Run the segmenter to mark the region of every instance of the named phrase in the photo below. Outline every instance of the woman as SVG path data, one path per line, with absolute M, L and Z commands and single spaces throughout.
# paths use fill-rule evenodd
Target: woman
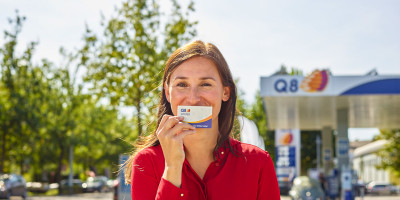
M 272 161 L 268 153 L 254 146 L 242 143 L 231 138 L 233 124 L 235 119 L 236 89 L 230 70 L 223 56 L 214 45 L 200 41 L 195 41 L 184 46 L 175 51 L 167 61 L 163 77 L 163 88 L 159 105 L 157 129 L 154 134 L 147 136 L 137 148 L 136 152 L 130 159 L 125 172 L 126 180 L 131 180 L 132 200 L 153 199 L 188 199 L 192 200 L 203 199 L 236 199 L 240 200 L 265 199 L 280 199 L 278 184 Z M 178 105 L 189 106 L 212 106 L 212 128 L 195 128 L 191 125 L 182 121 L 182 117 L 177 116 L 177 109 Z

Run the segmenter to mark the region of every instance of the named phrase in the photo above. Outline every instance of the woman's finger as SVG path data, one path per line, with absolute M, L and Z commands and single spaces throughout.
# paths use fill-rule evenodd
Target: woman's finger
M 164 114 L 158 126 L 161 127 L 162 127 L 169 118 L 170 116 L 171 118 L 171 115 L 165 114 Z
M 183 120 L 183 117 L 173 116 L 169 116 L 171 115 L 167 116 L 166 115 L 166 120 L 163 125 L 160 125 L 157 131 L 157 135 L 163 134 L 162 135 L 168 134 L 169 130 L 171 129 L 182 120 Z
M 178 140 L 182 140 L 185 136 L 195 134 L 196 132 L 196 130 L 194 129 L 187 129 L 189 130 L 184 130 L 178 134 L 176 136 Z
M 183 117 L 177 116 L 170 116 L 166 122 L 164 124 L 163 128 L 166 128 L 168 130 L 172 128 L 177 124 L 183 120 Z
M 180 122 L 177 124 L 172 128 L 170 130 L 173 134 L 174 135 L 178 135 L 182 132 L 186 130 L 196 130 L 194 129 L 196 128 L 191 125 L 187 123 L 183 122 Z

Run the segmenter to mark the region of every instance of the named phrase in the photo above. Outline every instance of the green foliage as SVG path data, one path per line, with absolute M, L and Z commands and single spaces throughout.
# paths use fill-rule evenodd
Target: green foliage
M 260 134 L 264 141 L 266 150 L 269 152 L 273 160 L 275 160 L 275 147 L 274 136 L 274 132 L 270 131 L 268 131 L 267 121 L 266 110 L 265 112 L 263 101 L 259 91 L 257 91 L 256 94 L 255 102 L 251 105 L 246 113 L 246 117 L 253 121 L 256 125 Z
M 279 70 L 272 75 L 293 75 L 291 76 L 299 75 L 303 75 L 303 73 L 301 69 L 299 69 L 292 67 L 290 70 L 290 72 L 288 72 L 287 67 L 283 64 L 281 65 Z
M 291 68 L 291 70 L 289 74 L 290 75 L 294 76 L 295 75 L 303 75 L 303 74 L 302 70 L 295 68 Z
M 73 164 L 74 174 L 84 177 L 87 170 L 94 169 L 101 174 L 106 170 L 115 173 L 118 169 L 118 156 L 131 150 L 131 145 L 141 133 L 155 125 L 143 126 L 155 119 L 155 115 L 162 69 L 169 54 L 196 35 L 195 23 L 188 20 L 189 14 L 194 11 L 192 1 L 183 10 L 176 0 L 172 0 L 172 12 L 166 19 L 159 9 L 158 1 L 127 0 L 111 19 L 103 23 L 104 31 L 101 37 L 96 35 L 88 28 L 84 35 L 85 45 L 77 51 L 71 52 L 61 49 L 66 64 L 57 66 L 46 59 L 33 65 L 32 58 L 37 42 L 30 42 L 20 55 L 16 50 L 19 35 L 25 18 L 16 13 L 15 19 L 10 19 L 11 31 L 4 31 L 4 42 L 0 49 L 0 173 L 17 173 L 24 174 L 28 181 L 60 181 L 68 172 L 68 161 L 69 149 L 73 150 L 74 159 Z M 134 106 L 135 118 L 131 119 L 124 116 L 119 112 L 120 106 Z M 77 76 L 83 71 L 86 77 Z
M 247 103 L 246 102 L 243 97 L 245 96 L 245 92 L 238 87 L 237 86 L 237 96 L 236 105 L 237 111 L 239 115 L 245 115 L 247 111 L 248 107 Z M 235 79 L 235 84 L 238 86 L 239 80 L 240 79 Z
M 243 96 L 246 94 L 238 87 L 237 88 L 237 92 L 236 109 L 236 116 L 234 121 L 233 130 L 233 138 L 240 140 L 240 135 L 241 129 L 240 124 L 238 118 L 238 116 L 245 116 L 247 107 L 248 106 L 243 98 Z M 239 79 L 234 80 L 237 87 L 239 82 L 239 81 Z
M 40 96 L 31 95 L 32 92 L 39 92 L 40 80 L 40 72 L 31 67 L 31 61 L 32 53 L 36 45 L 34 41 L 24 50 L 22 55 L 16 55 L 15 51 L 17 43 L 17 37 L 21 30 L 22 24 L 26 18 L 18 16 L 13 20 L 9 20 L 10 24 L 14 25 L 13 30 L 4 32 L 5 36 L 5 42 L 4 47 L 0 48 L 0 52 L 1 80 L 0 87 L 2 95 L 2 100 L 0 101 L 1 119 L 1 136 L 2 134 L 0 173 L 9 170 L 17 165 L 20 169 L 20 173 L 24 172 L 26 167 L 27 157 L 34 151 L 33 140 L 37 135 L 37 131 L 40 127 L 36 124 L 40 119 L 40 112 L 36 109 L 40 103 Z M 9 159 L 13 161 L 13 165 L 5 161 Z M 16 146 L 20 148 L 13 148 Z
M 63 169 L 67 162 L 68 148 L 75 146 L 76 166 L 83 165 L 82 170 L 88 170 L 89 166 L 95 166 L 99 169 L 111 168 L 115 172 L 118 168 L 117 164 L 119 153 L 129 151 L 130 145 L 119 138 L 135 139 L 130 121 L 123 117 L 119 117 L 118 111 L 108 105 L 102 105 L 90 95 L 81 93 L 83 86 L 75 84 L 76 74 L 69 71 L 70 66 L 58 67 L 44 59 L 37 65 L 32 64 L 32 56 L 37 43 L 31 42 L 20 56 L 15 50 L 18 43 L 18 36 L 22 29 L 22 24 L 25 18 L 17 14 L 16 18 L 9 21 L 13 27 L 11 31 L 5 31 L 5 41 L 4 46 L 0 48 L 0 65 L 1 69 L 0 90 L 0 135 L 1 139 L 0 156 L 0 173 L 14 173 L 27 174 L 28 180 L 42 180 L 42 175 L 48 175 L 55 171 L 55 181 L 60 181 Z
M 150 122 L 156 118 L 150 116 L 156 116 L 156 108 L 162 75 L 164 65 L 169 55 L 180 46 L 192 38 L 196 33 L 194 26 L 197 22 L 192 22 L 188 20 L 189 13 L 194 11 L 192 1 L 188 6 L 186 14 L 182 14 L 181 6 L 174 0 L 172 2 L 172 11 L 168 18 L 169 19 L 164 25 L 161 21 L 163 15 L 159 10 L 159 6 L 158 1 L 132 0 L 128 0 L 123 4 L 122 8 L 118 10 L 117 16 L 113 17 L 107 22 L 103 23 L 104 31 L 102 36 L 98 36 L 92 32 L 88 27 L 84 36 L 86 44 L 79 52 L 80 64 L 85 67 L 87 71 L 87 76 L 83 79 L 92 85 L 90 91 L 99 98 L 105 98 L 115 106 L 130 106 L 134 108 L 134 116 L 136 116 L 136 125 L 138 136 L 147 131 L 145 124 L 155 124 Z
M 317 147 L 316 143 L 316 139 L 318 135 L 321 136 L 321 131 L 301 131 L 301 146 L 300 153 L 301 159 L 300 157 L 301 167 L 301 174 L 306 175 L 308 174 L 307 170 L 311 168 L 316 168 L 317 166 L 317 162 L 316 147 Z
M 400 129 L 395 129 L 397 130 L 380 130 L 380 134 L 378 135 L 377 139 L 383 139 L 388 141 L 384 148 L 381 149 L 378 153 L 378 154 L 381 158 L 381 164 L 377 167 L 381 168 L 386 169 L 392 172 L 396 176 L 400 179 Z

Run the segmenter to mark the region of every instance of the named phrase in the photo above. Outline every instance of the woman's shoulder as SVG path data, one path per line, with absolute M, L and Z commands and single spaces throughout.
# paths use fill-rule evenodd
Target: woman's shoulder
M 246 157 L 253 157 L 257 159 L 270 159 L 270 154 L 266 151 L 254 145 L 250 144 L 244 143 L 235 139 L 231 138 L 230 141 L 232 146 L 234 150 L 240 152 L 238 153 Z
M 132 175 L 133 174 L 137 174 L 135 175 L 143 174 L 147 174 L 148 176 L 156 178 L 158 181 L 161 179 L 164 168 L 164 164 L 165 162 L 161 147 L 160 145 L 155 145 L 157 146 L 153 146 L 145 148 L 137 152 L 133 159 L 132 165 L 133 169 Z
M 139 151 L 135 156 L 135 160 L 138 160 L 148 158 L 155 159 L 160 158 L 158 159 L 163 158 L 163 153 L 160 145 L 155 145 L 157 146 L 153 146 L 145 148 Z

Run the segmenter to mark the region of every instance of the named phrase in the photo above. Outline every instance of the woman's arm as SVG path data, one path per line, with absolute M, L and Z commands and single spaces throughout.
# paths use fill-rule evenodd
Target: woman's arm
M 195 128 L 189 124 L 181 122 L 183 117 L 164 115 L 157 129 L 156 133 L 160 143 L 165 161 L 165 166 L 161 181 L 158 181 L 155 175 L 155 171 L 153 167 L 154 164 L 149 157 L 150 155 L 142 152 L 138 153 L 133 162 L 132 175 L 132 200 L 153 199 L 176 199 L 177 195 L 181 200 L 185 195 L 186 191 L 180 188 L 182 179 L 182 169 L 185 158 L 185 153 L 183 147 L 183 138 L 187 135 L 195 133 Z
M 161 172 L 157 172 L 154 166 L 160 163 L 156 162 L 159 158 L 153 154 L 146 151 L 148 150 L 144 150 L 138 153 L 133 162 L 131 181 L 131 194 L 132 200 L 150 200 L 159 199 L 163 200 L 178 199 L 184 199 L 187 195 L 187 191 L 176 186 L 171 183 L 163 178 L 159 179 L 156 174 L 159 174 L 158 177 L 160 176 Z
M 263 168 L 261 170 L 260 179 L 259 183 L 257 199 L 260 200 L 268 199 L 271 200 L 280 200 L 280 194 L 279 187 L 275 170 L 272 160 L 268 152 L 265 153 L 267 153 L 267 157 L 264 164 Z
M 187 135 L 195 133 L 195 128 L 189 124 L 182 122 L 183 118 L 184 117 L 180 117 L 168 115 L 164 115 L 162 119 L 156 132 L 158 138 L 163 151 L 164 156 L 165 160 L 165 167 L 164 172 L 162 177 L 177 187 L 181 187 L 182 173 L 182 169 L 185 158 L 185 154 L 183 146 L 183 138 Z

